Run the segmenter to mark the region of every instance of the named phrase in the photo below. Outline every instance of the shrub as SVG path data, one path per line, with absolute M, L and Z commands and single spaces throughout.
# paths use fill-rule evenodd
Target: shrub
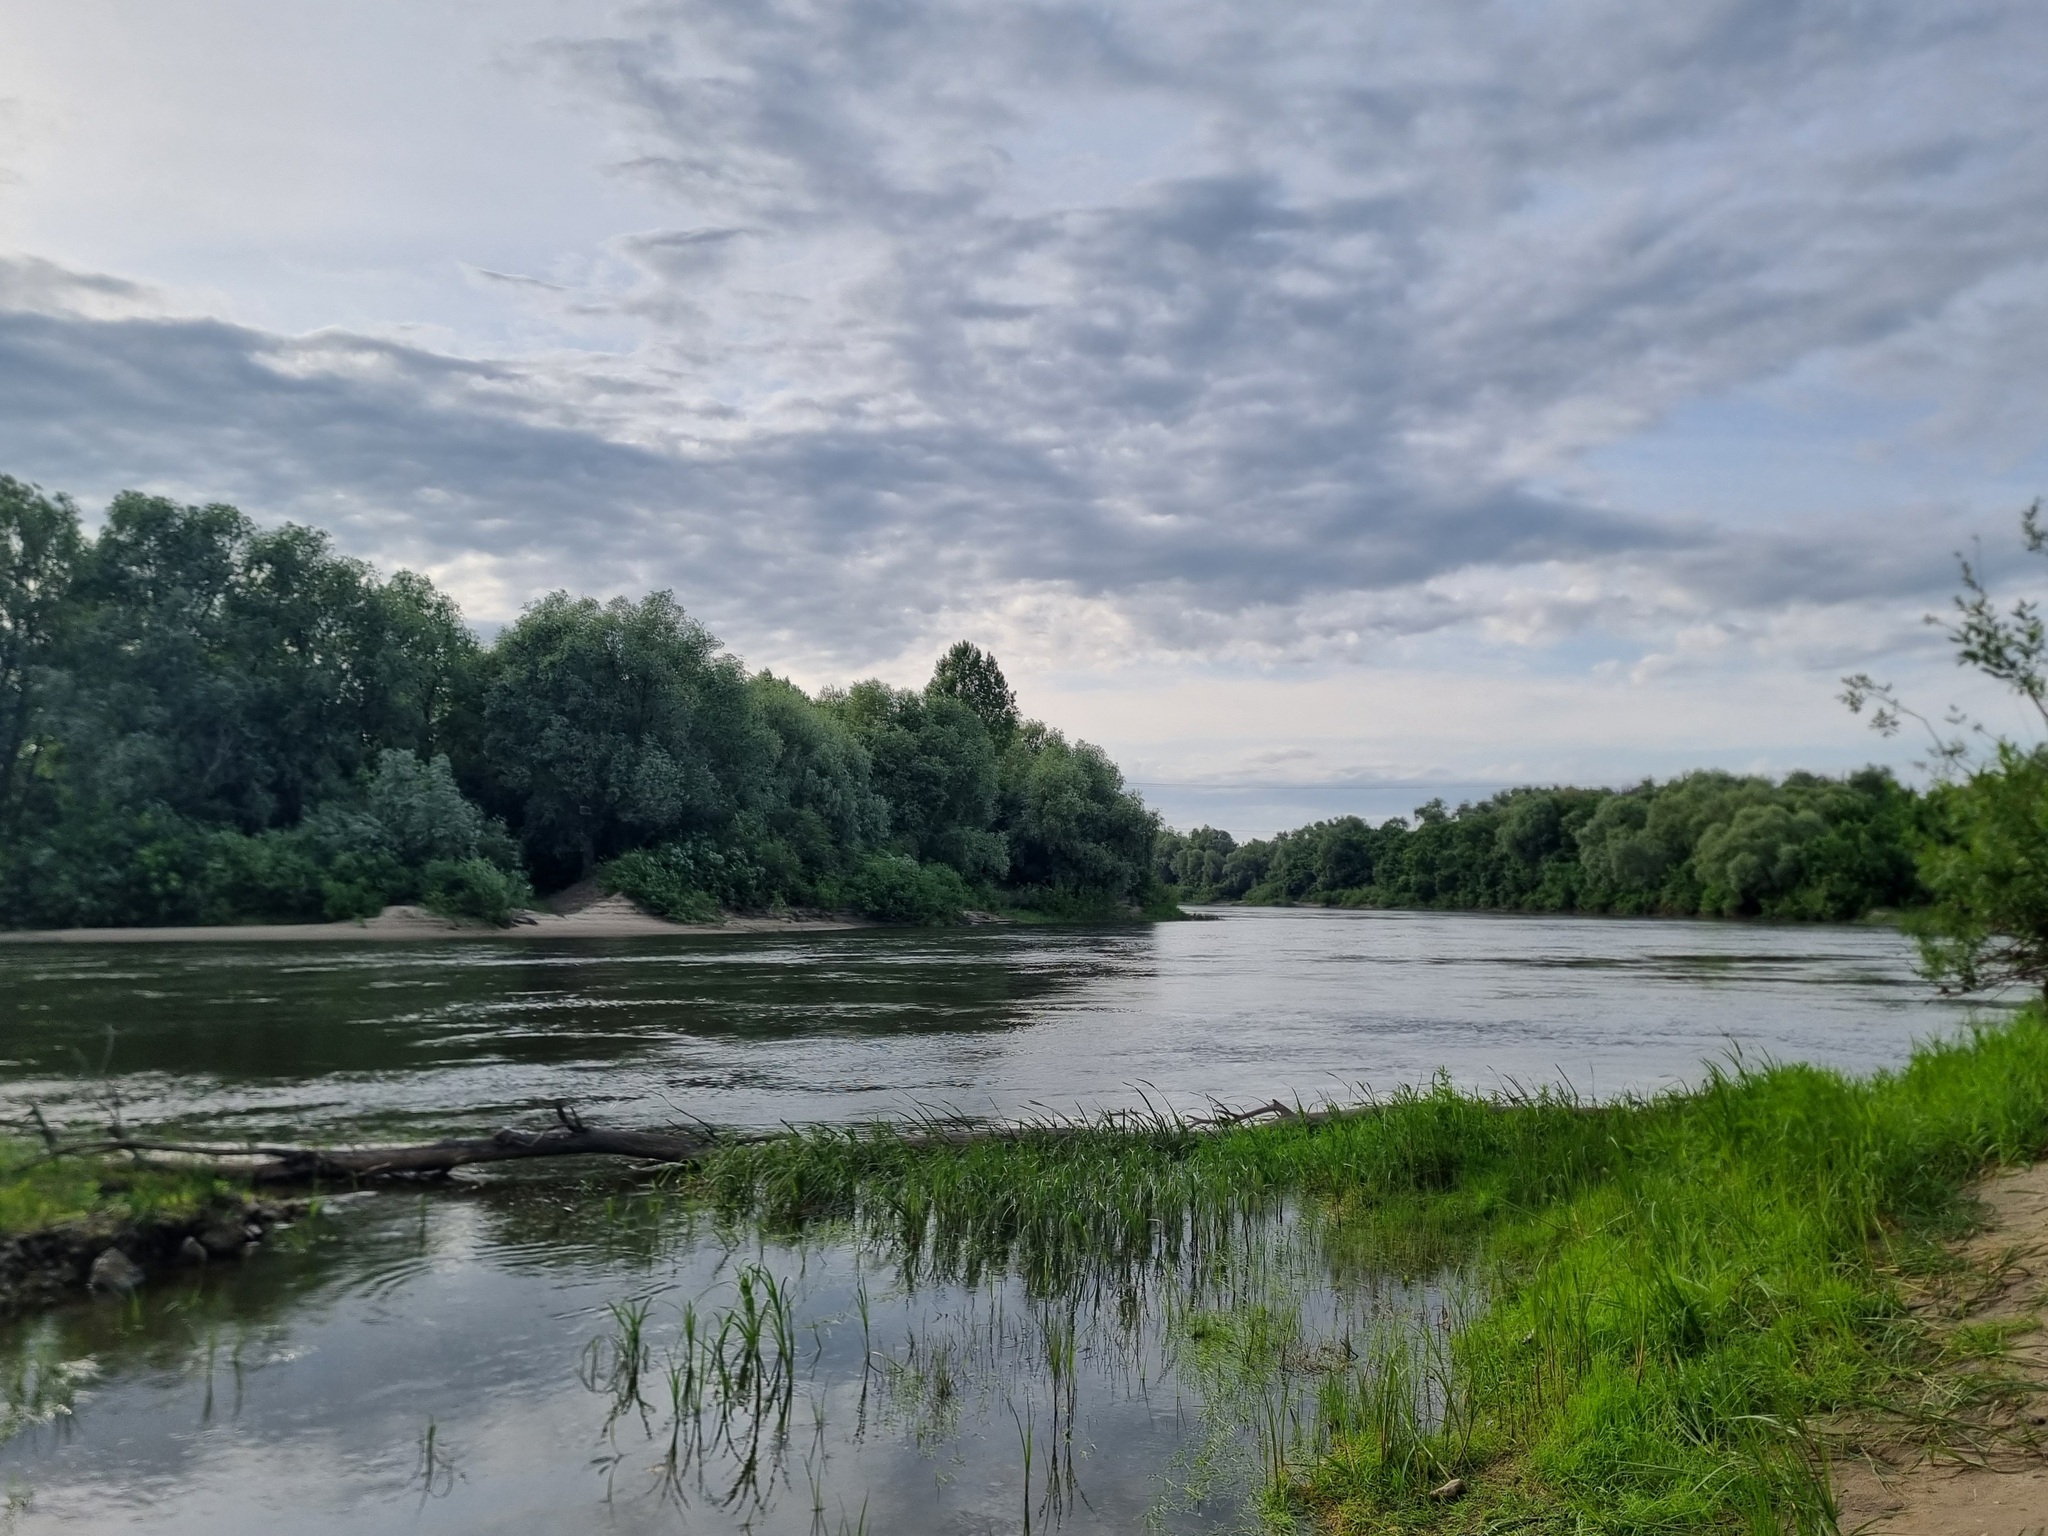
M 327 879 L 317 852 L 302 834 L 276 833 L 254 836 L 225 830 L 210 837 L 203 879 L 205 894 L 200 916 L 207 923 L 230 923 L 261 917 L 284 921 L 311 921 L 327 915 Z
M 931 924 L 955 921 L 969 901 L 969 891 L 958 873 L 946 864 L 924 863 L 900 854 L 870 855 L 842 885 L 839 893 L 843 903 L 861 914 L 886 922 Z
M 720 902 L 704 885 L 701 863 L 684 844 L 664 844 L 653 848 L 631 850 L 600 867 L 599 882 L 609 892 L 626 895 L 647 909 L 674 922 L 714 922 L 720 917 Z
M 503 869 L 483 857 L 431 861 L 423 872 L 423 905 L 444 916 L 475 919 L 501 926 L 509 926 L 515 913 L 531 904 L 532 892 L 523 876 Z
M 362 792 L 362 809 L 402 865 L 419 870 L 435 860 L 465 860 L 498 853 L 496 861 L 516 868 L 516 853 L 508 837 L 457 787 L 448 758 L 440 754 L 423 763 L 410 749 L 383 750 Z

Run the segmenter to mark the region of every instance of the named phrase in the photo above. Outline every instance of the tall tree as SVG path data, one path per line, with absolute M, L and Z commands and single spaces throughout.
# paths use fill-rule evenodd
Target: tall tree
M 1016 699 L 993 655 L 962 639 L 942 656 L 926 689 L 929 693 L 954 698 L 965 704 L 981 722 L 999 751 L 1009 743 L 1020 724 Z
M 997 756 L 982 722 L 968 703 L 948 693 L 899 690 L 868 680 L 834 699 L 835 707 L 870 757 L 874 789 L 887 801 L 889 838 L 901 851 L 917 859 L 942 861 L 970 878 L 998 878 L 1009 869 L 1008 848 L 989 829 L 998 796 Z
M 81 542 L 78 513 L 68 497 L 52 496 L 11 477 L 0 475 L 0 836 L 14 832 L 31 782 L 37 773 L 39 745 L 35 739 L 40 674 L 51 665 L 66 617 L 72 575 Z
M 665 591 L 633 604 L 622 598 L 604 604 L 558 592 L 533 605 L 501 636 L 490 657 L 483 709 L 483 764 L 492 799 L 507 813 L 544 881 L 573 881 L 598 862 L 639 845 L 720 830 L 753 799 L 776 750 L 741 665 Z

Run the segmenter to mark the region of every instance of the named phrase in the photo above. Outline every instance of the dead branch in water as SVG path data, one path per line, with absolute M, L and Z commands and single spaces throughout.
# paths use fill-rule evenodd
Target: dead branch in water
M 699 1159 L 720 1146 L 769 1139 L 763 1134 L 720 1136 L 708 1128 L 631 1130 L 588 1126 L 570 1104 L 554 1105 L 558 1124 L 536 1132 L 504 1127 L 483 1138 L 448 1138 L 428 1143 L 328 1146 L 164 1140 L 130 1135 L 116 1121 L 102 1138 L 63 1142 L 32 1103 L 30 1117 L 47 1149 L 16 1172 L 61 1157 L 124 1154 L 144 1165 L 210 1169 L 261 1184 L 289 1184 L 322 1181 L 356 1182 L 440 1176 L 472 1164 L 564 1156 L 607 1156 L 652 1163 L 683 1163 Z M 1120 1124 L 1114 1115 L 1103 1122 L 1046 1121 L 1018 1124 L 931 1119 L 893 1129 L 900 1144 L 908 1148 L 962 1147 L 974 1144 L 1096 1133 Z M 1133 1119 L 1127 1129 L 1177 1129 L 1192 1134 L 1212 1134 L 1266 1118 L 1314 1124 L 1345 1112 L 1329 1109 L 1305 1112 L 1277 1101 L 1253 1109 L 1191 1120 Z
M 712 1147 L 715 1138 L 702 1131 L 608 1129 L 588 1126 L 569 1105 L 556 1105 L 557 1125 L 537 1132 L 503 1128 L 484 1138 L 447 1138 L 429 1143 L 322 1147 L 292 1144 L 189 1142 L 134 1136 L 113 1128 L 103 1137 L 64 1143 L 45 1130 L 46 1152 L 23 1168 L 60 1157 L 123 1154 L 148 1165 L 212 1169 L 262 1184 L 374 1180 L 442 1175 L 465 1165 L 522 1159 L 580 1155 L 612 1156 L 652 1162 L 682 1162 L 701 1155 Z M 30 1110 L 39 1127 L 45 1123 L 38 1107 Z

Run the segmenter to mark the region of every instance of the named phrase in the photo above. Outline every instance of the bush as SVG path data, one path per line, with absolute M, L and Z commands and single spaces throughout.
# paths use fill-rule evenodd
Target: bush
M 484 856 L 517 868 L 517 850 L 500 827 L 461 793 L 445 754 L 422 762 L 410 749 L 384 750 L 362 791 L 362 811 L 401 864 L 417 870 L 436 860 L 462 861 Z
M 609 892 L 625 895 L 655 914 L 679 922 L 706 922 L 718 920 L 722 912 L 718 898 L 705 888 L 705 865 L 688 844 L 667 843 L 650 849 L 635 849 L 604 864 L 599 871 L 600 884 Z
M 1922 851 L 1920 871 L 1935 900 L 1915 925 L 1926 971 L 1947 992 L 1969 993 L 2019 985 L 2048 991 L 2048 746 L 2026 751 L 2001 742 L 1997 757 L 1961 781 L 1938 786 L 1930 797 L 1935 832 Z
M 161 805 L 132 812 L 105 806 L 76 807 L 38 839 L 0 839 L 0 909 L 9 925 L 48 927 L 183 924 L 200 920 L 208 858 L 208 832 Z
M 800 864 L 782 841 L 749 824 L 736 825 L 734 838 L 725 846 L 701 836 L 629 851 L 603 865 L 598 878 L 606 890 L 627 895 L 648 909 L 674 921 L 699 922 L 718 920 L 722 908 L 756 910 L 773 905 L 801 878 Z
M 841 902 L 859 913 L 884 922 L 930 924 L 954 922 L 969 902 L 969 891 L 957 872 L 946 864 L 921 863 L 905 855 L 879 854 L 869 856 L 840 887 Z
M 529 906 L 533 895 L 524 876 L 502 869 L 485 858 L 475 857 L 461 860 L 437 860 L 429 863 L 423 872 L 423 905 L 442 916 L 474 919 L 508 927 L 516 912 Z
M 284 921 L 312 921 L 328 915 L 327 877 L 316 851 L 305 837 L 296 833 L 274 833 L 257 836 L 222 830 L 209 839 L 203 880 L 205 893 L 200 916 L 207 923 L 234 923 L 258 917 Z

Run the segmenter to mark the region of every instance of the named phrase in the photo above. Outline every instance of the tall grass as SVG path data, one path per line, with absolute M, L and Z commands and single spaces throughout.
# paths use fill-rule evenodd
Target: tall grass
M 1415 1263 L 1434 1263 L 1438 1248 L 1467 1239 L 1499 1212 L 1555 1198 L 1610 1163 L 1630 1123 L 1631 1110 L 1591 1108 L 1550 1092 L 1508 1102 L 1463 1095 L 1442 1079 L 1426 1090 L 1406 1089 L 1355 1114 L 1311 1124 L 1265 1125 L 1211 1135 L 1165 1114 L 1106 1116 L 1094 1123 L 1027 1126 L 1004 1138 L 957 1144 L 906 1140 L 895 1127 L 820 1128 L 724 1149 L 682 1177 L 723 1215 L 789 1230 L 822 1218 L 849 1219 L 895 1255 L 907 1278 L 948 1279 L 975 1286 L 987 1271 L 1015 1271 L 1033 1294 L 1054 1295 L 1085 1282 L 1116 1283 L 1163 1263 L 1197 1262 L 1242 1223 L 1301 1193 L 1322 1195 Z
M 1858 1081 L 1809 1065 L 1715 1072 L 1702 1089 L 1633 1108 L 1605 1166 L 1567 1195 L 1508 1215 L 1487 1240 L 1495 1303 L 1455 1338 L 1447 1417 L 1417 1456 L 1413 1437 L 1386 1434 L 1391 1407 L 1340 1437 L 1303 1481 L 1308 1498 L 1339 1531 L 1443 1524 L 1443 1511 L 1425 1500 L 1432 1480 L 1469 1475 L 1480 1493 L 1455 1524 L 1473 1524 L 1508 1507 L 1556 1514 L 1560 1529 L 1624 1532 L 1833 1530 L 1824 1445 L 1814 1430 L 1827 1417 L 1902 1408 L 1929 1341 L 1902 1301 L 1896 1267 L 1907 1250 L 1964 1219 L 1958 1188 L 1984 1166 L 2036 1157 L 2048 1144 L 2048 1027 L 2032 1012 L 2003 1027 L 1920 1050 L 1905 1070 Z
M 665 1414 L 667 1434 L 660 1484 L 669 1496 L 684 1500 L 686 1479 L 694 1466 L 701 1479 L 712 1452 L 729 1452 L 734 1481 L 713 1493 L 723 1506 L 759 1498 L 764 1477 L 771 1481 L 787 1448 L 798 1370 L 794 1298 L 789 1283 L 760 1265 L 742 1265 L 731 1279 L 731 1305 L 683 1303 L 667 1318 L 658 1318 L 650 1297 L 628 1298 L 608 1305 L 609 1328 L 586 1344 L 579 1376 L 585 1388 L 611 1401 L 605 1428 L 609 1435 L 624 1421 L 636 1418 L 651 1435 L 656 1412 Z M 666 1336 L 666 1347 L 657 1355 L 657 1328 Z M 645 1394 L 650 1383 L 659 1390 L 656 1402 Z

